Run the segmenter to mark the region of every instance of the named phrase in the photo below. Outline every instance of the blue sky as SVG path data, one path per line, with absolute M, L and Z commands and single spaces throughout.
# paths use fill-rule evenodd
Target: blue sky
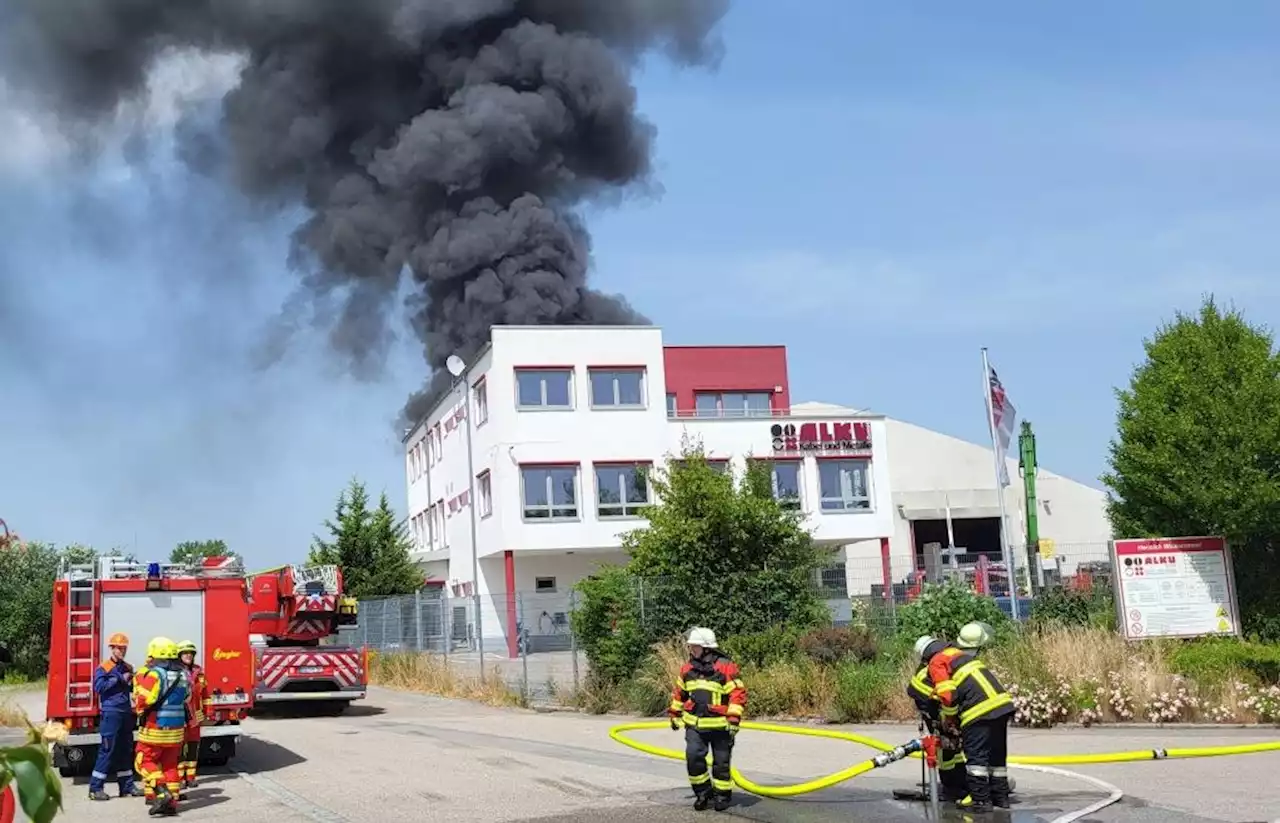
M 985 438 L 979 348 L 986 345 L 1019 414 L 1035 423 L 1043 466 L 1090 483 L 1103 471 L 1115 410 L 1113 393 L 1142 355 L 1141 341 L 1177 309 L 1192 310 L 1209 291 L 1267 326 L 1280 322 L 1280 244 L 1267 238 L 1280 222 L 1280 6 L 1238 1 L 1226 15 L 1200 2 L 1129 2 L 1086 15 L 1066 4 L 807 1 L 789 5 L 738 0 L 723 27 L 727 55 L 717 71 L 679 71 L 653 60 L 638 79 L 642 110 L 657 126 L 660 194 L 592 212 L 598 286 L 624 293 L 677 343 L 784 343 L 789 349 L 793 396 L 866 407 L 978 442 Z M 0 386 L 0 515 L 27 537 L 165 553 L 178 540 L 222 537 L 257 564 L 300 558 L 346 480 L 355 474 L 403 508 L 403 463 L 390 420 L 421 377 L 411 343 L 396 351 L 382 376 L 357 381 L 324 355 L 323 341 L 300 335 L 284 360 L 266 372 L 249 368 L 266 323 L 292 291 L 284 261 L 288 223 L 243 213 L 231 197 L 164 163 L 130 178 L 109 158 L 90 176 L 41 173 L 11 152 L 0 172 Z

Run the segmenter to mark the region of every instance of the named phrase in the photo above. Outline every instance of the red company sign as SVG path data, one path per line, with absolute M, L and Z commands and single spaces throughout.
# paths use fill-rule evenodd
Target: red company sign
M 823 452 L 854 456 L 871 456 L 872 448 L 869 422 L 832 422 L 812 423 L 795 424 L 775 424 L 770 428 L 774 453 L 799 452 Z

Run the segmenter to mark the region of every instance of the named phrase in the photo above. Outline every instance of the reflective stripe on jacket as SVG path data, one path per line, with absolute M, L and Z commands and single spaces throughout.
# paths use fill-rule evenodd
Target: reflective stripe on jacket
M 934 681 L 934 692 L 941 706 L 940 713 L 942 717 L 958 718 L 960 727 L 964 728 L 979 719 L 1004 717 L 1014 711 L 1013 700 L 991 670 L 972 653 L 951 647 L 936 654 L 929 660 L 927 668 L 929 677 Z
M 715 650 L 706 650 L 703 658 L 686 662 L 681 669 L 673 690 L 668 712 L 670 716 L 680 718 L 685 726 L 703 730 L 724 729 L 744 716 L 746 700 L 746 691 L 736 664 L 726 656 Z
M 188 670 L 190 685 L 189 707 L 190 715 L 189 725 L 198 726 L 206 719 L 210 698 L 207 680 L 201 666 L 193 664 Z
M 156 744 L 182 744 L 187 721 L 190 686 L 187 674 L 180 665 L 162 662 L 139 670 L 135 675 L 134 708 L 139 715 L 145 715 L 137 737 L 139 741 Z

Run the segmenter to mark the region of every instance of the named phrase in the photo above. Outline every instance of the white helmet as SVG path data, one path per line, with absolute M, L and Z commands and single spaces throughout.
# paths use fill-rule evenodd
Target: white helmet
M 917 657 L 923 658 L 926 649 L 932 644 L 936 642 L 936 638 L 929 635 L 924 635 L 919 637 L 914 646 L 914 651 Z
M 957 638 L 956 645 L 963 649 L 977 649 L 990 643 L 994 635 L 994 631 L 991 626 L 983 622 L 970 622 L 961 628 Z
M 695 627 L 689 632 L 687 644 L 693 646 L 698 646 L 708 649 L 715 649 L 718 647 L 716 637 L 713 631 L 709 628 Z

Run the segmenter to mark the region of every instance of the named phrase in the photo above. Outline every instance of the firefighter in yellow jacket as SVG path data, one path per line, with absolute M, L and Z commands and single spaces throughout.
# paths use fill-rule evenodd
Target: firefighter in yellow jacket
M 176 816 L 181 782 L 177 771 L 186 728 L 190 690 L 189 678 L 178 657 L 178 645 L 168 638 L 156 637 L 148 645 L 148 664 L 136 672 L 134 677 L 133 706 L 139 720 L 135 766 L 144 783 L 144 793 L 153 816 Z
M 197 771 L 201 741 L 201 725 L 206 717 L 209 701 L 209 691 L 206 677 L 201 666 L 195 663 L 197 648 L 193 641 L 185 640 L 178 644 L 179 658 L 189 677 L 190 685 L 188 708 L 188 721 L 185 731 L 183 748 L 179 764 L 179 776 L 183 788 L 195 788 L 197 784 Z
M 731 757 L 735 738 L 744 715 L 747 695 L 738 665 L 719 650 L 714 632 L 707 628 L 693 628 L 687 638 L 689 659 L 681 668 L 672 693 L 668 712 L 673 731 L 684 727 L 686 742 L 686 764 L 689 781 L 695 792 L 694 809 L 705 810 L 711 803 L 718 812 L 727 809 L 732 799 Z M 707 764 L 708 750 L 713 758 L 710 771 Z

